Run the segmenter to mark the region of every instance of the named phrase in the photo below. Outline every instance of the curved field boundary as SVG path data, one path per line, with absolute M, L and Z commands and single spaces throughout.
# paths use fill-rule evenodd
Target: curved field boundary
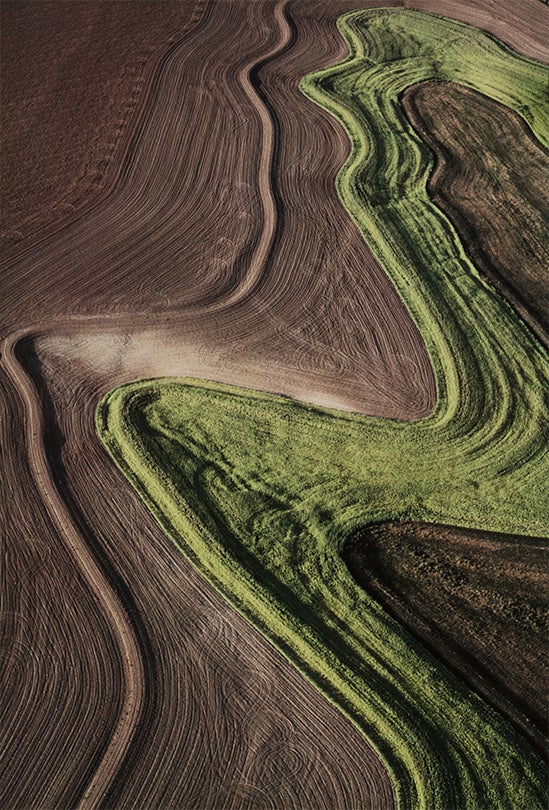
M 379 9 L 345 15 L 337 24 L 349 47 L 349 57 L 338 66 L 316 72 L 302 81 L 302 91 L 338 118 L 349 134 L 353 150 L 337 179 L 338 193 L 369 245 L 390 276 L 418 324 L 434 364 L 438 390 L 438 404 L 434 418 L 440 424 L 456 415 L 464 401 L 462 379 L 468 375 L 454 351 L 456 336 L 448 329 L 451 320 L 443 307 L 450 288 L 452 297 L 462 296 L 470 303 L 480 290 L 491 291 L 467 257 L 454 226 L 428 198 L 427 181 L 433 169 L 433 155 L 411 128 L 400 106 L 399 96 L 407 87 L 429 79 L 453 81 L 478 91 L 518 112 L 544 147 L 549 145 L 549 106 L 546 95 L 549 73 L 544 66 L 520 56 L 483 33 L 464 24 L 417 12 Z
M 394 777 L 401 808 L 544 807 L 544 765 L 513 728 L 435 662 L 353 582 L 339 555 L 342 541 L 356 525 L 391 519 L 419 520 L 546 536 L 549 520 L 544 493 L 548 470 L 543 452 L 547 432 L 542 390 L 547 381 L 547 354 L 507 305 L 484 283 L 468 260 L 452 225 L 430 201 L 425 188 L 432 158 L 399 109 L 398 96 L 406 86 L 435 76 L 474 87 L 520 112 L 540 141 L 547 143 L 547 112 L 542 103 L 546 71 L 469 27 L 419 13 L 379 10 L 348 15 L 339 25 L 350 46 L 350 57 L 339 66 L 316 73 L 303 84 L 308 95 L 331 110 L 347 128 L 354 148 L 338 180 L 339 195 L 397 286 L 427 342 L 437 377 L 438 403 L 432 416 L 413 425 L 306 406 L 277 397 L 206 382 L 162 380 L 133 383 L 111 391 L 98 407 L 97 426 L 110 452 L 173 539 L 207 578 L 364 731 L 387 763 Z

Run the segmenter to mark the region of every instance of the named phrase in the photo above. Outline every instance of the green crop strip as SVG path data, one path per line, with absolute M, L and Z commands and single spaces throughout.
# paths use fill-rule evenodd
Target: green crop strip
M 386 9 L 348 14 L 338 23 L 351 51 L 343 63 L 308 76 L 301 85 L 308 96 L 328 109 L 347 127 L 353 150 L 338 178 L 339 195 L 392 279 L 424 336 L 437 378 L 438 404 L 430 418 L 414 423 L 402 423 L 317 408 L 275 396 L 194 380 L 160 380 L 131 383 L 108 394 L 97 409 L 97 427 L 111 454 L 181 550 L 222 593 L 356 723 L 380 753 L 393 775 L 400 808 L 540 808 L 545 806 L 543 764 L 508 724 L 434 661 L 354 583 L 338 553 L 345 539 L 356 525 L 392 519 L 427 521 L 545 536 L 549 522 L 545 485 L 549 471 L 544 452 L 546 424 L 543 395 L 548 375 L 547 354 L 508 306 L 483 282 L 467 258 L 452 225 L 430 201 L 425 188 L 433 160 L 402 114 L 397 97 L 407 86 L 432 77 L 460 82 L 500 101 L 521 114 L 541 143 L 548 144 L 547 71 L 540 65 L 520 57 L 475 29 L 439 17 L 408 11 Z

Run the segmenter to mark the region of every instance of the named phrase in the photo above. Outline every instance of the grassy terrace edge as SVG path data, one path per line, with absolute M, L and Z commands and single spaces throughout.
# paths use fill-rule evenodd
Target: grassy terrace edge
M 544 765 L 509 725 L 438 665 L 351 580 L 338 551 L 354 526 L 391 519 L 430 521 L 527 534 L 547 534 L 544 387 L 547 383 L 547 354 L 507 305 L 484 283 L 467 258 L 452 225 L 430 201 L 425 188 L 433 159 L 400 110 L 398 96 L 408 85 L 436 77 L 460 82 L 496 99 L 521 114 L 539 140 L 547 146 L 549 135 L 545 69 L 468 26 L 417 12 L 388 9 L 347 14 L 338 24 L 350 48 L 346 61 L 305 78 L 303 92 L 337 116 L 349 133 L 353 150 L 338 178 L 338 194 L 393 281 L 424 336 L 436 372 L 438 403 L 430 418 L 408 424 L 321 409 L 279 397 L 203 381 L 170 379 L 130 383 L 107 394 L 97 409 L 97 428 L 111 455 L 170 536 L 200 571 L 364 732 L 390 768 L 400 808 L 544 807 Z

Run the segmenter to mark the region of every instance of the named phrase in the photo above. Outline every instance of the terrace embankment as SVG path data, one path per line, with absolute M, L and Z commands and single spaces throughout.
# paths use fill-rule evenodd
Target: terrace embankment
M 547 152 L 516 113 L 478 93 L 451 82 L 426 82 L 410 88 L 402 96 L 403 107 L 415 129 L 436 155 L 436 168 L 429 182 L 429 195 L 453 222 L 473 262 L 500 294 L 507 298 L 538 337 L 548 344 L 549 289 L 547 283 L 547 268 L 549 264 L 549 247 L 546 236 L 546 223 L 549 216 L 549 193 L 547 189 Z
M 549 619 L 546 601 L 548 582 L 548 548 L 546 539 L 498 534 L 455 527 L 418 523 L 386 523 L 358 529 L 348 538 L 341 554 L 354 578 L 404 626 L 468 684 L 510 719 L 544 755 L 547 729 L 545 709 L 547 675 L 546 642 Z

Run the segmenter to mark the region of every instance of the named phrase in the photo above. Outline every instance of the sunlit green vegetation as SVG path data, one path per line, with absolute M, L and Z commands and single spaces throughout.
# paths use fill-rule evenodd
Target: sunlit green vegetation
M 467 84 L 518 111 L 543 143 L 548 140 L 547 109 L 543 104 L 547 74 L 541 66 L 513 54 L 480 32 L 440 18 L 394 9 L 348 14 L 339 24 L 351 51 L 343 64 L 306 78 L 303 91 L 343 121 L 354 148 L 337 181 L 341 198 L 394 282 L 424 336 L 436 373 L 438 402 L 430 418 L 410 424 L 321 409 L 273 396 L 190 379 L 135 382 L 109 393 L 98 409 L 97 426 L 110 452 L 177 545 L 221 592 L 355 722 L 383 756 L 393 775 L 401 808 L 543 808 L 545 775 L 542 763 L 510 726 L 425 653 L 351 578 L 338 552 L 354 527 L 388 519 L 418 520 L 545 536 L 549 525 L 543 389 L 547 382 L 547 357 L 541 345 L 483 281 L 468 260 L 452 225 L 429 201 L 425 187 L 433 160 L 400 111 L 398 95 L 409 84 L 437 77 Z

